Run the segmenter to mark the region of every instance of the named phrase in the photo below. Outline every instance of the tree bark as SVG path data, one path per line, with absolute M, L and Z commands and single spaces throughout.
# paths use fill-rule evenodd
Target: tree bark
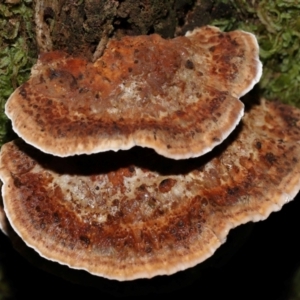
M 173 37 L 176 35 L 184 34 L 186 31 L 209 23 L 211 19 L 210 14 L 215 1 L 208 0 L 167 0 L 163 1 L 157 0 L 138 1 L 134 0 L 76 0 L 62 0 L 58 1 L 44 0 L 35 0 L 34 4 L 37 42 L 39 51 L 62 50 L 75 55 L 83 55 L 89 59 L 92 59 L 100 55 L 108 40 L 113 37 L 118 38 L 125 35 L 136 35 L 156 33 L 165 38 Z

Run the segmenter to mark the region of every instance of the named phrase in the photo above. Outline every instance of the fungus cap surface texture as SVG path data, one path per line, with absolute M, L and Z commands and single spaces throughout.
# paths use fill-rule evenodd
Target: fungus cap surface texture
M 111 150 L 128 149 L 136 145 L 152 148 L 158 153 L 169 158 L 178 159 L 197 157 L 208 152 L 223 141 L 236 126 L 243 114 L 243 105 L 238 99 L 252 88 L 261 76 L 262 68 L 258 55 L 258 45 L 254 35 L 241 31 L 224 33 L 215 27 L 207 26 L 187 33 L 186 37 L 178 37 L 167 41 L 157 35 L 130 37 L 110 41 L 102 56 L 95 63 L 91 63 L 82 58 L 74 58 L 64 53 L 54 52 L 42 54 L 32 70 L 31 78 L 13 93 L 6 104 L 6 113 L 12 121 L 13 128 L 26 142 L 47 153 L 63 157 L 78 154 L 90 154 Z
M 43 153 L 19 140 L 6 144 L 2 147 L 0 161 L 0 174 L 3 184 L 2 192 L 5 212 L 13 228 L 29 246 L 33 248 L 43 257 L 77 269 L 84 269 L 93 274 L 117 280 L 130 280 L 138 278 L 150 278 L 156 275 L 171 274 L 195 265 L 210 257 L 225 240 L 230 229 L 245 222 L 263 220 L 273 211 L 277 211 L 286 203 L 295 197 L 300 185 L 300 113 L 298 109 L 281 104 L 262 101 L 260 105 L 251 107 L 236 130 L 221 147 L 217 147 L 210 153 L 199 158 L 176 161 L 162 157 L 150 149 L 134 148 L 127 151 L 111 152 L 65 158 L 54 157 Z

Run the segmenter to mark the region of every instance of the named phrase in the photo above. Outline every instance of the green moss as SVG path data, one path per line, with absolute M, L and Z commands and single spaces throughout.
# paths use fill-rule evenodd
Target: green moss
M 252 0 L 254 1 L 243 0 L 233 1 L 235 0 L 221 1 L 216 1 L 230 4 L 234 8 L 231 17 L 226 19 L 218 19 L 213 22 L 214 25 L 221 27 L 225 30 L 242 29 L 252 32 L 257 36 L 260 46 L 260 56 L 264 66 L 264 70 L 260 85 L 263 96 L 272 99 L 277 99 L 283 102 L 295 105 L 300 107 L 300 98 L 299 94 L 300 78 L 300 41 L 300 21 L 299 17 L 300 7 L 300 1 L 280 0 L 273 1 L 265 0 Z
M 7 99 L 16 87 L 25 81 L 29 77 L 30 69 L 34 62 L 33 57 L 36 57 L 35 49 L 33 41 L 34 40 L 33 36 L 32 19 L 33 12 L 31 6 L 32 0 L 23 0 L 16 4 L 0 4 L 0 28 L 3 28 L 0 32 L 0 105 L 1 109 L 0 118 L 0 146 L 4 143 L 7 138 L 7 127 L 8 121 L 6 116 L 4 113 L 4 105 Z

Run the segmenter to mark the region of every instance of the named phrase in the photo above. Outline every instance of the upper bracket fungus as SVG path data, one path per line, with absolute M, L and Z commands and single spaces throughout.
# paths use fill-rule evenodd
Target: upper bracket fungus
M 48 259 L 112 279 L 125 280 L 140 278 L 148 278 L 161 274 L 170 274 L 198 264 L 210 256 L 225 240 L 230 229 L 245 222 L 265 219 L 272 211 L 279 210 L 283 204 L 294 198 L 300 187 L 300 110 L 282 104 L 263 101 L 260 105 L 253 106 L 246 114 L 237 129 L 221 147 L 217 147 L 208 155 L 193 159 L 176 161 L 165 158 L 148 149 L 135 148 L 128 151 L 100 153 L 96 155 L 59 158 L 45 154 L 19 140 L 7 144 L 2 147 L 0 159 L 0 176 L 3 183 L 3 196 L 5 213 L 13 228 L 27 244 Z
M 102 56 L 93 63 L 89 62 L 82 58 L 74 58 L 64 53 L 54 52 L 42 54 L 33 69 L 30 80 L 17 89 L 11 96 L 6 105 L 6 113 L 12 121 L 13 129 L 28 143 L 47 153 L 63 157 L 78 154 L 89 154 L 111 150 L 128 149 L 136 145 L 152 148 L 158 153 L 169 158 L 178 159 L 197 157 L 206 153 L 224 140 L 237 125 L 243 114 L 243 105 L 238 99 L 252 88 L 261 76 L 262 68 L 258 55 L 258 45 L 254 35 L 241 31 L 224 33 L 215 27 L 207 26 L 187 33 L 186 37 L 178 37 L 167 41 L 157 35 L 130 37 L 110 41 Z

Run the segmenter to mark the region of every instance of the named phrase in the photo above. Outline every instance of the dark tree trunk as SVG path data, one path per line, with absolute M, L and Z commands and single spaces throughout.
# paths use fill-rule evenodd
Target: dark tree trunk
M 80 0 L 62 0 L 58 1 L 44 0 L 35 0 L 34 6 L 35 10 L 36 35 L 39 49 L 41 51 L 47 51 L 60 49 L 76 55 L 83 55 L 91 60 L 94 55 L 99 56 L 110 37 L 120 37 L 124 35 L 136 35 L 156 33 L 160 34 L 164 38 L 174 37 L 176 35 L 184 34 L 186 31 L 209 23 L 211 19 L 210 13 L 214 5 L 213 1 L 207 0 L 202 1 L 190 0 L 167 0 L 163 1 L 157 0 L 138 1 L 134 0 L 88 0 L 84 1 Z

